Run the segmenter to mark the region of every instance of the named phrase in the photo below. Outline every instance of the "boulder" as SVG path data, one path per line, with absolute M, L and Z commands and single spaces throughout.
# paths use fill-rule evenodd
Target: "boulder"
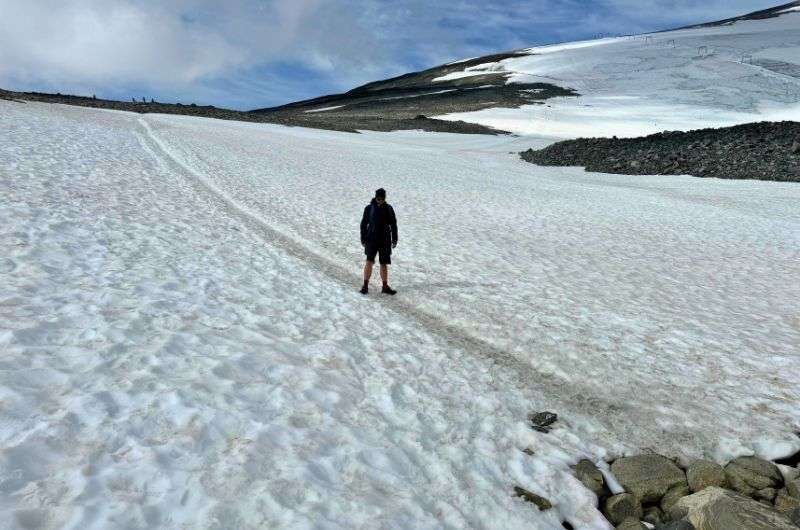
M 634 495 L 630 493 L 623 493 L 607 498 L 604 504 L 604 512 L 609 521 L 613 524 L 619 524 L 629 518 L 632 518 L 638 521 L 642 517 L 643 513 L 639 499 Z
M 625 490 L 636 495 L 641 501 L 646 503 L 657 502 L 674 486 L 687 484 L 684 472 L 673 462 L 665 457 L 655 454 L 648 454 L 622 458 L 615 461 L 611 467 L 611 471 Z
M 643 515 L 641 519 L 643 521 L 651 524 L 657 526 L 663 523 L 665 519 L 665 516 L 663 512 L 659 507 L 655 506 L 651 506 L 643 510 Z
M 668 513 L 670 512 L 670 508 L 680 499 L 689 495 L 692 493 L 688 485 L 680 484 L 670 489 L 664 496 L 661 501 L 660 506 L 663 512 Z
M 777 495 L 777 490 L 774 488 L 765 488 L 755 492 L 752 497 L 757 500 L 763 500 L 772 503 Z
M 774 505 L 777 510 L 784 513 L 788 513 L 796 509 L 800 509 L 800 498 L 793 497 L 788 493 L 786 489 L 781 489 L 778 493 L 775 499 Z
M 739 494 L 716 487 L 709 487 L 699 492 L 683 498 L 675 504 L 670 512 L 670 516 L 674 519 L 686 518 L 698 530 L 798 530 L 788 517 L 765 505 Z
M 656 530 L 696 530 L 692 524 L 688 520 L 682 519 L 683 520 L 674 521 L 660 526 L 656 526 Z
M 584 486 L 595 494 L 599 498 L 603 496 L 604 490 L 604 480 L 601 472 L 594 463 L 586 459 L 582 459 L 577 464 L 574 469 L 576 477 Z
M 524 500 L 533 504 L 537 506 L 541 512 L 552 508 L 552 504 L 545 498 L 518 486 L 515 486 L 514 489 L 516 496 L 523 498 Z
M 786 490 L 788 495 L 795 498 L 800 499 L 800 478 L 796 479 L 786 482 Z
M 800 154 L 800 142 L 796 141 L 792 144 L 791 150 L 792 154 Z
M 793 523 L 799 527 L 800 527 L 800 508 L 798 508 L 793 510 L 787 514 L 789 518 Z
M 725 470 L 718 464 L 714 462 L 706 460 L 696 460 L 688 466 L 686 473 L 688 484 L 692 492 L 698 492 L 709 486 L 724 487 L 726 483 L 726 479 Z
M 615 530 L 647 530 L 647 527 L 637 520 L 633 518 L 629 518 L 624 521 L 615 527 Z
M 766 488 L 780 488 L 783 483 L 783 478 L 779 469 L 771 462 L 755 457 L 739 457 L 730 462 L 725 468 L 726 475 L 728 482 L 732 489 L 749 496 L 753 496 L 758 490 L 762 490 Z

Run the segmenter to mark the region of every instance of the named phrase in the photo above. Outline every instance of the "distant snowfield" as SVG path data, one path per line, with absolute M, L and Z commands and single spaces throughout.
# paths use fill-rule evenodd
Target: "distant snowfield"
M 782 456 L 800 447 L 792 431 L 800 425 L 800 310 L 800 186 L 786 183 L 598 175 L 573 168 L 537 168 L 509 153 L 546 140 L 416 133 L 351 134 L 183 117 L 128 114 L 52 105 L 0 102 L 0 513 L 3 528 L 560 528 L 564 518 L 578 528 L 609 529 L 569 470 L 571 463 L 650 448 L 679 457 Z M 362 257 L 357 230 L 363 206 L 378 186 L 385 186 L 400 218 L 400 239 L 391 271 L 396 298 L 357 294 Z M 527 412 L 552 409 L 562 417 L 552 434 L 535 433 L 524 424 Z M 548 497 L 556 507 L 545 513 L 511 496 L 516 484 Z
M 520 134 L 568 138 L 579 136 L 613 136 L 633 137 L 664 131 L 727 126 L 756 121 L 800 120 L 800 77 L 773 71 L 755 63 L 754 58 L 785 62 L 795 71 L 800 72 L 800 13 L 788 12 L 784 15 L 771 19 L 738 22 L 727 26 L 681 30 L 632 37 L 612 38 L 531 48 L 524 51 L 531 55 L 471 67 L 439 79 L 454 79 L 491 72 L 507 72 L 509 83 L 545 82 L 576 90 L 582 96 L 575 98 L 562 98 L 516 109 L 498 108 L 436 116 L 442 119 L 462 120 L 498 128 Z M 628 100 L 611 103 L 609 99 L 627 95 Z

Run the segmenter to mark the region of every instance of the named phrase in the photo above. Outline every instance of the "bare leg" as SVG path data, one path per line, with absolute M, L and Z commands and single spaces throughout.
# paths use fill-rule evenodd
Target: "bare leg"
M 386 265 L 381 264 L 380 267 L 380 276 L 383 283 L 383 285 L 388 285 L 388 266 Z
M 371 277 L 372 272 L 373 268 L 374 262 L 370 261 L 366 261 L 364 268 L 363 278 L 365 283 L 368 283 Z

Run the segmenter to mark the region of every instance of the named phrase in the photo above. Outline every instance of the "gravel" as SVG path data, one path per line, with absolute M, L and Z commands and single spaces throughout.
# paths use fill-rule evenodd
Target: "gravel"
M 534 164 L 546 166 L 584 166 L 587 171 L 634 175 L 683 174 L 730 179 L 750 179 L 800 182 L 800 122 L 783 121 L 753 123 L 726 128 L 697 130 L 688 132 L 670 131 L 633 139 L 601 138 L 583 138 L 559 142 L 537 151 L 531 149 L 521 153 L 523 159 Z

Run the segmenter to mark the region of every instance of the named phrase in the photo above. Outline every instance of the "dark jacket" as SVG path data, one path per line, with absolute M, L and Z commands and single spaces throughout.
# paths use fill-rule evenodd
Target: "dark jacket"
M 371 203 L 365 208 L 360 226 L 361 238 L 362 244 L 397 245 L 398 235 L 397 223 L 395 213 L 391 205 L 384 203 L 383 206 L 378 206 L 376 200 L 372 199 Z

